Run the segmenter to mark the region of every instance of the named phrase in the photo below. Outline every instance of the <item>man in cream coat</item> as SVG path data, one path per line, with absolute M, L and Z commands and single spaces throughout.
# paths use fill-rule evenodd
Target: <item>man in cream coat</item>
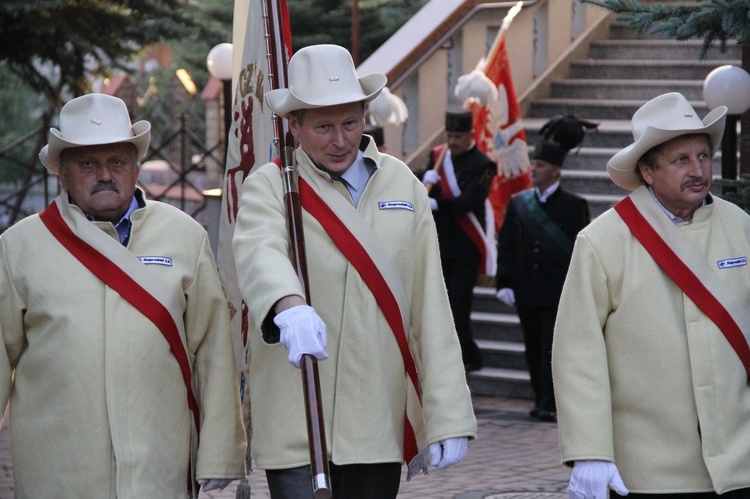
M 266 164 L 250 175 L 244 183 L 233 243 L 239 285 L 249 309 L 252 335 L 249 373 L 253 430 L 253 458 L 265 470 L 272 498 L 312 498 L 302 381 L 298 367 L 303 353 L 318 358 L 326 440 L 333 492 L 337 499 L 388 499 L 397 495 L 404 460 L 415 468 L 430 462 L 439 469 L 461 462 L 477 429 L 442 275 L 436 233 L 425 188 L 403 162 L 379 152 L 372 138 L 363 135 L 365 103 L 376 97 L 387 81 L 381 73 L 357 77 L 349 52 L 335 45 L 315 45 L 298 50 L 289 62 L 289 88 L 269 91 L 264 98 L 275 114 L 288 118 L 291 132 L 301 145 L 294 154 L 299 173 L 310 290 L 310 307 L 289 258 L 289 243 L 280 169 L 275 163 Z M 353 247 L 365 250 L 352 255 Z
M 179 499 L 198 496 L 196 478 L 205 490 L 224 487 L 234 479 L 243 478 L 245 439 L 240 416 L 238 381 L 234 365 L 228 312 L 205 230 L 188 215 L 166 204 L 147 200 L 136 186 L 138 163 L 149 149 L 150 125 L 143 120 L 131 125 L 127 107 L 119 98 L 92 93 L 69 101 L 60 111 L 60 129 L 51 129 L 49 144 L 39 153 L 42 163 L 61 180 L 61 193 L 43 212 L 18 222 L 0 237 L 0 327 L 5 348 L 0 348 L 0 405 L 4 411 L 10 398 L 10 428 L 16 499 L 60 498 Z
M 669 92 L 646 103 L 632 116 L 634 143 L 614 155 L 607 165 L 612 181 L 634 192 L 582 230 L 577 238 L 558 313 L 553 346 L 553 366 L 563 463 L 573 466 L 568 495 L 577 498 L 605 498 L 609 486 L 613 495 L 651 495 L 688 497 L 750 497 L 750 351 L 748 347 L 750 296 L 750 217 L 736 206 L 710 194 L 713 152 L 719 147 L 724 129 L 726 107 L 715 108 L 702 121 L 683 95 Z

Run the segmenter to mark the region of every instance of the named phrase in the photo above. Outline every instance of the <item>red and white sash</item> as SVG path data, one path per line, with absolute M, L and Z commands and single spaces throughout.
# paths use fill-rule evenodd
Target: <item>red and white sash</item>
M 67 196 L 63 194 L 54 201 L 38 216 L 54 237 L 83 265 L 106 285 L 113 289 L 153 323 L 163 334 L 178 362 L 187 391 L 188 406 L 193 416 L 194 429 L 193 454 L 198 445 L 200 422 L 200 412 L 192 387 L 192 370 L 187 347 L 185 330 L 180 307 L 173 293 L 150 275 L 140 260 L 123 246 L 115 241 L 83 216 L 63 205 Z M 191 474 L 188 486 L 195 487 L 194 454 L 191 458 Z M 193 491 L 197 496 L 197 487 Z
M 406 401 L 403 451 L 405 462 L 410 465 L 420 452 L 420 447 L 424 447 L 425 437 L 419 374 L 408 344 L 407 333 L 410 327 L 408 303 L 398 269 L 369 226 L 361 221 L 361 216 L 347 200 L 337 192 L 329 189 L 315 190 L 316 180 L 300 172 L 299 181 L 300 201 L 303 208 L 318 221 L 341 252 L 354 267 L 370 290 L 393 333 L 400 350 L 404 364 L 406 380 Z
M 645 188 L 641 188 L 619 202 L 614 207 L 634 236 L 640 242 L 666 274 L 670 277 L 707 317 L 711 319 L 722 332 L 742 362 L 750 380 L 750 348 L 747 343 L 750 336 L 750 316 L 732 291 L 706 261 L 705 257 L 673 224 L 661 211 L 653 200 L 649 191 Z
M 494 276 L 496 272 L 497 260 L 497 252 L 495 238 L 494 212 L 490 200 L 484 199 L 486 219 L 483 226 L 472 211 L 455 215 L 458 224 L 481 253 L 482 257 L 480 262 L 479 273 Z M 434 168 L 441 171 L 439 183 L 442 195 L 447 198 L 460 197 L 461 191 L 456 176 L 450 152 L 444 144 L 433 149 L 433 156 Z

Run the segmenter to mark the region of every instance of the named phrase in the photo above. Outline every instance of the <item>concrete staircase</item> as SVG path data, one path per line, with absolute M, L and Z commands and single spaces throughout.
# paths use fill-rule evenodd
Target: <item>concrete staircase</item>
M 662 93 L 677 91 L 685 95 L 702 118 L 708 111 L 702 96 L 703 80 L 712 69 L 725 64 L 741 65 L 740 47 L 735 44 L 728 47 L 727 53 L 723 54 L 716 48 L 712 48 L 703 61 L 698 61 L 702 40 L 686 41 L 648 38 L 620 23 L 614 21 L 609 28 L 609 38 L 590 43 L 590 58 L 573 62 L 567 78 L 552 83 L 549 97 L 533 101 L 524 122 L 530 147 L 540 141 L 539 128 L 556 114 L 568 114 L 599 123 L 598 131 L 588 132 L 580 149 L 568 155 L 563 172 L 562 186 L 587 198 L 594 218 L 610 207 L 628 192 L 612 183 L 606 171 L 606 162 L 614 153 L 633 142 L 630 121 L 634 112 L 645 102 Z M 521 398 L 533 398 L 525 362 L 523 342 L 518 319 L 514 309 L 506 307 L 496 300 L 492 288 L 476 287 L 472 318 L 474 334 L 483 352 L 484 369 L 468 374 L 469 386 L 475 394 Z M 714 174 L 720 177 L 720 152 L 714 160 Z

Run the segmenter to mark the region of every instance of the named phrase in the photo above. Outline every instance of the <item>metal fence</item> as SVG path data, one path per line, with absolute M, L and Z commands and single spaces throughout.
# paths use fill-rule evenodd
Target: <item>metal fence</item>
M 190 91 L 174 76 L 163 90 L 156 89 L 153 80 L 144 88 L 128 80 L 118 87 L 116 95 L 124 100 L 130 112 L 132 121 L 146 120 L 151 123 L 151 144 L 147 155 L 141 164 L 139 186 L 146 192 L 147 198 L 166 202 L 179 208 L 195 218 L 205 226 L 209 224 L 205 213 L 207 198 L 203 191 L 221 186 L 221 166 L 224 161 L 225 150 L 219 113 L 215 109 L 220 105 L 218 101 L 204 100 L 199 93 Z M 48 141 L 49 126 L 56 127 L 56 117 L 50 113 L 43 116 L 40 127 L 27 133 L 12 143 L 0 145 L 0 168 L 4 169 L 0 186 L 0 232 L 23 218 L 44 209 L 59 193 L 57 177 L 50 174 L 38 160 L 38 153 Z

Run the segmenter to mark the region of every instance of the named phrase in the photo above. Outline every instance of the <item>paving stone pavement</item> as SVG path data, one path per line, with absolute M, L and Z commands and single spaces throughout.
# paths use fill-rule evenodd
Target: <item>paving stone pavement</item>
M 486 397 L 474 397 L 474 405 L 478 423 L 478 439 L 470 444 L 467 458 L 459 465 L 443 470 L 432 470 L 429 476 L 419 476 L 406 483 L 404 472 L 398 499 L 560 499 L 566 496 L 567 483 L 570 475 L 569 471 L 560 464 L 557 425 L 552 423 L 542 423 L 529 419 L 528 412 L 531 408 L 531 401 Z M 7 419 L 0 431 L 0 499 L 14 499 Z M 248 478 L 252 499 L 270 499 L 263 470 L 254 470 Z M 202 493 L 199 499 L 236 499 L 237 482 L 233 482 L 226 490 Z

